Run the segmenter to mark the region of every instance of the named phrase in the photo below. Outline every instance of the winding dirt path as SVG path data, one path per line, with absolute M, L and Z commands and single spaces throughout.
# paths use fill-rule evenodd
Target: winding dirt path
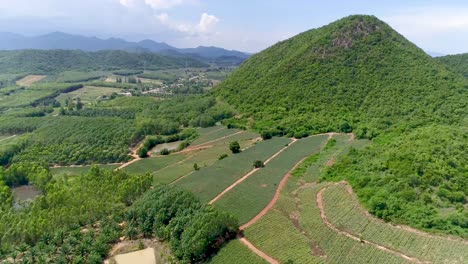
M 279 262 L 268 255 L 262 251 L 257 248 L 244 237 L 238 235 L 237 239 L 246 246 L 253 252 L 268 262 L 272 264 L 279 264 Z
M 142 159 L 137 154 L 138 150 L 142 147 L 145 140 L 144 140 L 137 146 L 139 147 L 133 148 L 131 149 L 131 153 L 129 154 L 128 155 L 133 157 L 134 159 L 128 162 L 124 163 L 120 166 L 113 171 L 117 171 L 122 169 Z
M 317 193 L 316 200 L 317 207 L 319 208 L 322 221 L 331 229 L 335 232 L 354 240 L 363 243 L 370 245 L 378 249 L 403 258 L 411 262 L 416 263 L 427 263 L 420 260 L 414 257 L 409 256 L 404 254 L 403 253 L 387 247 L 373 242 L 362 239 L 351 234 L 334 226 L 328 219 L 325 212 L 323 204 L 323 192 L 329 187 L 338 185 L 347 183 L 343 181 L 341 182 L 335 183 L 327 186 L 323 188 Z
M 288 179 L 291 175 L 292 171 L 293 171 L 308 157 L 305 157 L 295 164 L 291 170 L 287 173 L 285 175 L 279 183 L 273 198 L 272 199 L 266 207 L 258 214 L 253 218 L 239 228 L 240 230 L 244 230 L 249 227 L 255 223 L 261 218 L 268 213 L 268 212 L 275 204 L 279 198 L 282 190 Z
M 218 200 L 225 194 L 234 188 L 253 174 L 261 168 L 254 168 L 249 172 L 232 184 L 225 189 L 208 203 L 208 204 L 212 204 Z M 264 162 L 265 165 L 269 163 L 269 162 L 280 154 L 290 146 L 298 140 L 293 138 L 291 142 L 286 146 L 281 149 L 269 158 Z

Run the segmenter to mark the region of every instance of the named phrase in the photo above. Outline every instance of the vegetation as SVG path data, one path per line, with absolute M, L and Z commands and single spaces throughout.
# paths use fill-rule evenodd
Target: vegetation
M 181 179 L 177 182 L 175 184 L 180 187 L 191 191 L 204 202 L 208 202 L 230 185 L 250 171 L 252 170 L 252 160 L 266 160 L 280 150 L 289 140 L 285 138 L 275 138 L 269 141 L 260 142 L 239 154 L 229 156 L 229 157 L 222 160 L 216 161 L 216 165 L 205 168 L 199 171 L 194 172 Z
M 280 182 L 287 173 L 302 159 L 314 153 L 319 151 L 326 141 L 326 136 L 313 136 L 299 141 L 291 145 L 268 163 L 265 167 L 257 171 L 245 180 L 231 190 L 214 203 L 217 208 L 221 208 L 230 212 L 239 219 L 240 224 L 246 223 L 261 211 L 265 207 L 266 207 L 273 197 Z
M 192 67 L 206 67 L 207 65 L 194 59 L 182 57 L 182 58 L 171 57 L 153 53 L 132 53 L 123 51 L 115 50 L 92 52 L 87 52 L 76 50 L 20 50 L 16 51 L 0 51 L 0 71 L 6 73 L 22 73 L 47 74 L 75 70 L 82 70 L 89 71 L 89 69 L 100 70 L 129 69 L 151 69 L 178 68 L 187 66 Z
M 27 174 L 27 179 L 36 184 L 44 182 L 38 186 L 43 187 L 45 195 L 40 196 L 28 205 L 18 208 L 13 207 L 11 203 L 12 199 L 2 199 L 0 228 L 0 246 L 2 254 L 12 252 L 15 246 L 25 243 L 33 247 L 40 240 L 45 242 L 46 237 L 50 238 L 54 231 L 58 229 L 69 230 L 75 227 L 93 223 L 106 216 L 119 211 L 129 205 L 142 193 L 149 187 L 152 179 L 149 175 L 143 176 L 132 176 L 120 171 L 114 172 L 104 170 L 94 167 L 79 177 L 52 179 L 48 173 L 47 169 L 31 166 L 23 165 L 16 165 L 0 173 L 0 180 L 13 177 L 17 182 Z
M 233 154 L 241 153 L 239 152 L 241 151 L 239 143 L 236 141 L 234 141 L 230 143 L 229 148 Z
M 445 64 L 453 71 L 461 74 L 466 78 L 468 78 L 468 53 L 464 53 L 466 54 L 450 55 L 436 58 L 436 61 L 437 60 Z
M 384 23 L 373 16 L 350 16 L 318 29 L 311 30 L 277 44 L 251 57 L 229 76 L 225 81 L 215 88 L 215 95 L 236 107 L 242 115 L 239 120 L 246 124 L 249 117 L 253 118 L 249 124 L 253 129 L 301 137 L 306 134 L 329 132 L 355 132 L 358 137 L 372 138 L 382 132 L 401 126 L 409 128 L 433 122 L 448 124 L 459 122 L 466 113 L 467 85 L 460 76 L 449 71 L 445 66 L 431 58 Z
M 361 200 L 371 213 L 387 221 L 411 225 L 421 229 L 436 231 L 467 237 L 468 212 L 464 206 L 467 201 L 468 180 L 464 166 L 468 157 L 466 151 L 468 140 L 464 129 L 448 126 L 430 126 L 422 128 L 418 128 L 407 135 L 403 135 L 389 141 L 387 137 L 374 140 L 374 144 L 362 151 L 353 150 L 338 163 L 326 172 L 323 179 L 328 180 L 337 180 L 344 179 L 348 180 Z
M 162 185 L 158 185 L 153 189 L 147 192 L 142 198 L 135 202 L 127 213 L 128 229 L 134 228 L 140 233 L 147 237 L 156 236 L 160 239 L 167 240 L 171 248 L 173 255 L 185 262 L 195 263 L 205 260 L 218 251 L 221 246 L 228 240 L 232 238 L 237 234 L 238 226 L 237 221 L 231 215 L 217 210 L 200 202 L 190 193 L 181 191 L 174 188 Z

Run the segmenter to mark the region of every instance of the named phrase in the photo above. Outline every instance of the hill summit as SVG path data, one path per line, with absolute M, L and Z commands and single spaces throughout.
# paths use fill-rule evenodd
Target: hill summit
M 241 119 L 231 121 L 246 124 L 255 129 L 272 131 L 279 134 L 301 135 L 332 131 L 353 132 L 362 137 L 373 137 L 380 131 L 403 124 L 408 125 L 424 124 L 428 122 L 452 122 L 460 119 L 459 112 L 463 111 L 461 95 L 466 99 L 461 76 L 449 71 L 446 66 L 436 61 L 385 23 L 373 16 L 356 15 L 347 17 L 320 28 L 307 31 L 273 46 L 251 57 L 217 88 L 215 92 L 220 98 L 235 106 L 240 113 Z

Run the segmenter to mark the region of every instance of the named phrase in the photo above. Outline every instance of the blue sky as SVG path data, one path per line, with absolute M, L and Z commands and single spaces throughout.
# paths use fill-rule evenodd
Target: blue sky
M 468 1 L 439 1 L 423 0 L 405 1 L 400 0 L 388 1 L 371 1 L 367 0 L 353 1 L 336 0 L 320 1 L 292 0 L 288 1 L 272 0 L 267 1 L 245 0 L 78 0 L 0 0 L 0 31 L 35 35 L 56 31 L 102 37 L 119 37 L 131 40 L 139 40 L 147 38 L 165 42 L 178 47 L 192 47 L 200 45 L 212 45 L 252 52 L 257 52 L 277 42 L 309 29 L 319 27 L 351 14 L 368 14 L 375 15 L 389 24 L 410 40 L 425 50 L 449 54 L 468 52 Z

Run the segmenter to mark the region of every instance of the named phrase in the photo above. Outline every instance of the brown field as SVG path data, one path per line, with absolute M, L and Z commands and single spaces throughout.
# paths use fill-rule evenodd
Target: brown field
M 45 75 L 29 75 L 17 81 L 16 84 L 20 86 L 29 86 L 45 78 L 47 76 Z

